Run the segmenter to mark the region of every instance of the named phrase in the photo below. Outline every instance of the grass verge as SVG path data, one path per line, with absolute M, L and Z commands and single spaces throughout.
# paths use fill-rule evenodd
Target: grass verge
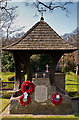
M 9 104 L 10 103 L 10 99 L 1 99 L 0 97 L 0 114 L 4 109 L 5 111 L 5 109 Z
M 79 92 L 78 90 L 79 84 L 78 80 L 79 76 L 74 73 L 70 72 L 70 74 L 66 74 L 65 79 L 65 89 L 69 92 Z
M 27 116 L 21 117 L 7 117 L 7 116 L 2 118 L 2 120 L 41 120 L 39 119 L 44 120 L 50 120 L 48 119 L 55 120 L 79 120 L 79 118 L 78 117 L 73 115 L 67 116 L 63 116 L 65 115 L 61 116 L 53 116 L 39 117 L 27 117 L 29 116 L 25 117 Z

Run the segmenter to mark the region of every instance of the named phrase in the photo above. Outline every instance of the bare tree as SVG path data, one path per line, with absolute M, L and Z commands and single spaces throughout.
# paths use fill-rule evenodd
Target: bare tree
M 51 11 L 51 12 L 55 10 L 57 8 L 59 8 L 67 13 L 66 14 L 67 17 L 70 12 L 67 7 L 68 4 L 72 4 L 72 2 L 55 2 L 54 0 L 50 0 L 49 2 L 39 0 L 35 0 L 35 2 L 32 2 L 32 5 L 37 8 L 37 11 L 40 12 L 41 12 L 40 9 L 40 7 L 43 7 L 47 10 Z M 27 2 L 26 1 L 25 5 L 29 5 L 31 3 Z
M 4 45 L 9 39 L 10 35 L 11 35 L 17 32 L 22 30 L 24 27 L 16 27 L 16 26 L 12 28 L 11 29 L 11 25 L 12 25 L 14 21 L 17 16 L 16 13 L 16 9 L 19 7 L 17 6 L 10 5 L 10 2 L 8 5 L 8 0 L 1 0 L 0 3 L 0 9 L 1 15 L 1 19 L 0 23 L 1 21 L 0 27 L 1 37 L 3 41 L 2 41 Z M 7 37 L 4 37 L 5 36 Z
M 8 39 L 8 32 L 11 25 L 16 16 L 15 14 L 16 8 L 19 6 L 8 6 L 8 4 L 7 0 L 1 0 L 0 3 L 1 19 L 0 29 L 3 31 L 1 32 L 6 31 L 7 33 L 6 37 L 7 36 Z

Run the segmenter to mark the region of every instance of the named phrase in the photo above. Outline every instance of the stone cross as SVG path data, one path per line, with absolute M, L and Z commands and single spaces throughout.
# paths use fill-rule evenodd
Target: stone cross
M 43 12 L 45 12 L 47 11 L 43 9 L 43 7 L 40 8 L 42 9 L 38 11 L 41 13 L 41 18 L 43 18 Z
M 48 70 L 49 65 L 48 67 L 48 63 L 46 66 L 46 72 L 50 72 Z

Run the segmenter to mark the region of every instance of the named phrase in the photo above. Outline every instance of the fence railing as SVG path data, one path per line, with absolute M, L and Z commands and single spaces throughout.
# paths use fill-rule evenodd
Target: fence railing
M 14 87 L 14 83 L 16 82 L 1 82 L 1 90 L 13 90 Z

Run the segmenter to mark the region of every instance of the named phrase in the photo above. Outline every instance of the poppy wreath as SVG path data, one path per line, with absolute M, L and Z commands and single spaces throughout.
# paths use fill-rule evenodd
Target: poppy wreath
M 21 90 L 23 94 L 19 97 L 19 103 L 23 106 L 28 105 L 30 103 L 31 99 L 29 94 L 30 94 L 34 91 L 35 87 L 33 83 L 29 81 L 27 81 L 23 82 L 23 84 L 21 86 Z
M 25 101 L 23 101 L 24 95 L 23 93 L 19 98 L 19 103 L 23 106 L 28 105 L 30 103 L 31 99 L 29 95 L 27 96 L 27 100 Z
M 56 93 L 52 95 L 51 98 L 51 102 L 56 105 L 60 104 L 62 101 L 62 95 L 58 93 Z
M 27 94 L 30 94 L 34 91 L 35 87 L 33 83 L 29 81 L 27 81 L 23 82 L 23 84 L 21 85 L 21 89 L 22 93 L 27 92 Z

